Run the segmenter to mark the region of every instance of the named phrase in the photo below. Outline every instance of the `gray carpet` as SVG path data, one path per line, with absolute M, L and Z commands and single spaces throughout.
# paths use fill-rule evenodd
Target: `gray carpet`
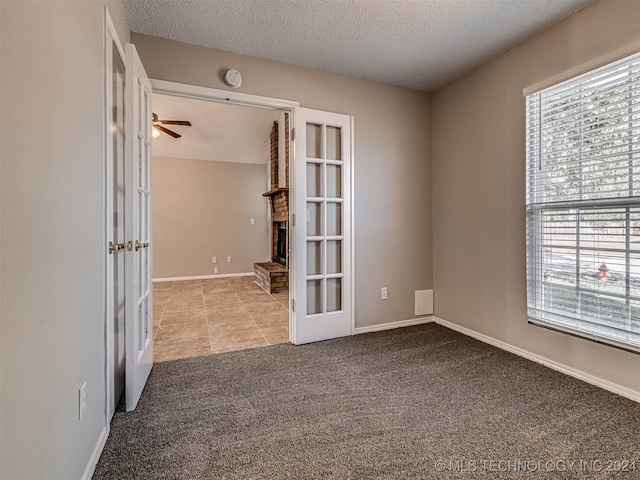
M 324 479 L 575 478 L 640 478 L 640 404 L 618 396 L 434 324 L 429 324 L 300 346 L 280 345 L 156 364 L 135 412 L 117 412 L 113 420 L 110 435 L 93 479 Z

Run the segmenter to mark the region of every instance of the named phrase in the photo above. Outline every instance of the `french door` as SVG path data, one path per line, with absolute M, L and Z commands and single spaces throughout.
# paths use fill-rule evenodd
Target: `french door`
M 106 90 L 107 107 L 106 118 L 107 131 L 106 142 L 106 220 L 107 261 L 106 318 L 106 364 L 107 370 L 106 383 L 106 423 L 111 421 L 117 404 L 124 391 L 126 363 L 125 348 L 125 258 L 126 252 L 124 172 L 125 164 L 124 156 L 125 152 L 125 55 L 107 11 L 105 20 L 106 26 L 106 71 L 107 75 Z
M 152 316 L 152 280 L 150 247 L 151 199 L 151 130 L 152 126 L 151 93 L 151 85 L 140 60 L 134 45 L 126 44 L 126 101 L 125 130 L 126 134 L 125 161 L 125 228 L 127 241 L 125 270 L 126 300 L 126 324 L 125 328 L 126 346 L 126 411 L 133 410 L 136 406 L 153 365 Z
M 295 111 L 295 145 L 294 223 L 293 227 L 294 245 L 294 284 L 293 320 L 291 337 L 292 343 L 299 344 L 352 335 L 351 255 L 351 116 L 300 108 Z

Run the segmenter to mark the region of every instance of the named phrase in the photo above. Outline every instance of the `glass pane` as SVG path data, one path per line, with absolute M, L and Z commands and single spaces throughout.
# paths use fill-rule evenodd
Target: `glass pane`
M 307 158 L 316 158 L 318 159 L 322 158 L 322 126 L 317 124 L 307 123 L 306 128 L 306 154 Z
M 150 228 L 151 206 L 151 198 L 149 194 L 145 194 L 145 215 L 144 232 L 144 236 L 143 238 L 145 242 L 148 242 L 150 238 Z
M 323 309 L 322 308 L 322 280 L 307 280 L 307 315 L 322 313 Z
M 140 297 L 144 295 L 145 281 L 145 259 L 144 250 L 140 250 L 138 256 L 138 274 L 139 278 L 138 279 L 139 290 L 138 295 Z
M 146 89 L 143 88 L 144 95 L 143 100 L 143 110 L 142 117 L 143 115 L 142 130 L 145 139 L 150 133 L 149 129 L 150 125 L 149 124 L 152 118 L 152 114 L 149 110 L 150 102 L 149 94 Z
M 307 187 L 307 191 L 306 193 L 307 197 L 322 197 L 322 164 L 311 163 L 307 163 L 306 181 Z
M 630 305 L 630 311 L 631 311 L 628 330 L 634 333 L 640 333 L 640 321 L 637 320 L 640 318 L 640 301 L 635 300 L 631 300 Z
M 149 249 L 145 247 L 144 252 L 141 256 L 143 259 L 143 265 L 142 272 L 143 270 L 142 279 L 142 293 L 146 295 L 149 290 Z
M 145 344 L 151 337 L 151 333 L 152 329 L 150 325 L 152 316 L 151 296 L 147 295 L 146 300 L 145 298 L 146 306 L 145 329 Z
M 142 182 L 142 185 L 145 190 L 150 190 L 149 180 L 150 178 L 149 169 L 149 165 L 150 157 L 149 152 L 150 146 L 145 142 L 143 142 L 144 149 L 143 158 L 144 165 L 143 166 L 143 172 L 144 178 Z
M 342 198 L 342 167 L 339 165 L 326 165 L 327 186 L 326 187 L 327 190 L 326 195 L 329 198 Z
M 307 275 L 315 275 L 322 274 L 322 241 L 307 241 Z
M 629 320 L 629 308 L 624 298 L 613 297 L 600 293 L 595 293 L 583 291 L 580 295 L 580 315 L 581 319 L 594 324 L 610 327 L 621 330 L 628 330 Z
M 140 241 L 144 241 L 142 236 L 144 235 L 145 231 L 145 225 L 146 217 L 145 219 L 146 212 L 145 208 L 146 204 L 144 193 L 138 192 L 137 197 L 138 195 L 138 226 L 137 230 L 138 232 L 137 237 Z
M 145 337 L 145 312 L 146 310 L 145 305 L 144 301 L 138 304 L 138 326 L 139 330 L 138 341 L 138 351 L 143 351 L 146 338 Z
M 143 338 L 142 346 L 143 345 L 145 344 L 148 337 L 148 332 L 147 328 L 148 324 L 147 325 L 147 320 L 149 316 L 149 308 L 148 301 L 149 297 L 147 295 L 147 297 L 143 299 L 142 303 L 144 306 L 144 317 L 141 318 L 141 323 L 142 327 L 141 330 Z
M 331 236 L 336 235 L 342 235 L 342 218 L 341 214 L 342 204 L 340 203 L 333 203 L 327 202 L 327 235 Z
M 568 287 L 576 288 L 577 284 L 576 274 L 577 270 L 577 250 L 565 248 L 556 248 L 552 246 L 544 246 L 541 250 L 541 261 L 544 266 L 543 276 L 546 287 L 555 284 Z
M 327 279 L 327 312 L 332 312 L 342 310 L 341 295 L 341 288 L 342 278 L 333 278 L 331 279 Z
M 144 183 L 144 170 L 143 172 L 144 164 L 144 146 L 143 139 L 139 136 L 137 137 L 138 147 L 137 153 L 138 167 L 138 188 L 144 188 L 143 181 Z
M 144 107 L 141 106 L 138 117 L 138 121 L 136 127 L 138 131 L 144 131 Z M 144 90 L 143 85 L 139 79 L 137 82 L 137 96 L 138 102 L 143 102 L 144 96 Z
M 328 126 L 326 128 L 327 144 L 326 149 L 327 153 L 326 158 L 333 160 L 342 160 L 341 135 L 341 128 Z
M 150 260 L 151 256 L 149 248 L 145 248 L 145 292 L 150 291 L 151 289 L 150 281 L 151 279 L 149 268 L 150 264 Z
M 307 202 L 307 216 L 306 220 L 307 224 L 307 236 L 318 236 L 322 235 L 322 204 L 317 202 Z
M 640 195 L 640 166 L 639 162 L 640 158 L 637 160 L 633 160 L 633 164 L 634 164 L 631 175 L 633 190 L 632 196 L 636 196 Z M 640 115 L 638 115 L 638 119 L 637 122 L 640 122 Z
M 629 272 L 630 296 L 640 300 L 640 256 L 638 253 L 634 253 L 634 254 L 630 256 L 629 263 Z M 640 329 L 640 320 L 637 325 Z M 640 318 L 639 316 L 634 318 Z
M 331 240 L 327 242 L 327 265 L 326 267 L 327 273 L 342 273 L 342 240 Z

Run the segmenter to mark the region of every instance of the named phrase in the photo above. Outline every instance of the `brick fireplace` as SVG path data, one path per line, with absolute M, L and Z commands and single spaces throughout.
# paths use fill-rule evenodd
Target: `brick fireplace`
M 289 272 L 288 268 L 289 262 L 289 168 L 289 114 L 284 112 L 284 128 L 281 130 L 279 123 L 275 121 L 270 134 L 270 190 L 262 195 L 269 198 L 271 216 L 270 261 L 254 264 L 254 281 L 269 293 L 276 293 L 288 291 Z M 281 153 L 280 134 L 283 130 L 284 136 L 284 151 Z M 283 169 L 280 162 L 284 162 Z

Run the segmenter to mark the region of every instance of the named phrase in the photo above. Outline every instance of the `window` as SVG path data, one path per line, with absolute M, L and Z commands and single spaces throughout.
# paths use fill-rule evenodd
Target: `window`
M 640 350 L 640 53 L 631 56 L 532 94 L 526 96 L 527 218 L 527 254 L 528 316 L 539 323 L 635 350 Z

